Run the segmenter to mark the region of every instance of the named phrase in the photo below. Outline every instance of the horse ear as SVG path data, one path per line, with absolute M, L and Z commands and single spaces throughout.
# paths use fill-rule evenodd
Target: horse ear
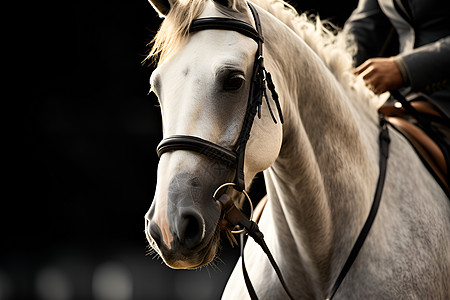
M 149 2 L 158 13 L 160 16 L 161 17 L 165 17 L 169 12 L 174 0 L 148 0 Z
M 231 4 L 229 0 L 212 0 L 215 2 L 226 7 L 230 7 Z

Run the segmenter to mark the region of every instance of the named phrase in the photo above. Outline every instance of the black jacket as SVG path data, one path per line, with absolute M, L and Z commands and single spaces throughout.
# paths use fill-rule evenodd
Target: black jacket
M 450 2 L 446 0 L 360 0 L 358 6 L 347 21 L 344 27 L 344 31 L 354 36 L 358 49 L 355 59 L 355 64 L 359 65 L 369 58 L 397 54 L 396 60 L 406 80 L 406 84 L 409 92 L 419 92 L 423 94 L 448 117 L 450 117 Z M 387 53 L 387 37 L 391 36 L 394 27 L 394 36 L 397 41 L 397 49 Z

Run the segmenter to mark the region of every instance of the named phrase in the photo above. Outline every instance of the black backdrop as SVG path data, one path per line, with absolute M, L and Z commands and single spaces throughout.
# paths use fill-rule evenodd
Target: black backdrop
M 147 94 L 149 89 L 148 80 L 153 68 L 140 65 L 148 49 L 146 45 L 158 28 L 161 21 L 148 2 L 119 0 L 103 1 L 40 1 L 26 7 L 26 21 L 18 36 L 23 39 L 24 65 L 19 71 L 27 80 L 21 85 L 27 96 L 20 98 L 19 123 L 22 129 L 6 147 L 14 152 L 6 159 L 11 167 L 5 169 L 8 196 L 3 200 L 0 251 L 0 299 L 218 299 L 236 259 L 238 251 L 225 246 L 221 259 L 216 266 L 197 271 L 173 271 L 147 253 L 147 245 L 143 231 L 144 215 L 150 206 L 156 181 L 157 157 L 154 150 L 161 137 L 161 121 L 155 98 Z M 342 26 L 358 1 L 305 0 L 293 3 L 299 11 L 314 11 Z

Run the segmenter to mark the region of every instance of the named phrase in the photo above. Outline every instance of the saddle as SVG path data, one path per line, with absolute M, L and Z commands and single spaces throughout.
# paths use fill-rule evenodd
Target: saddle
M 430 172 L 449 195 L 448 169 L 447 166 L 446 158 L 442 150 L 434 140 L 420 127 L 415 123 L 411 121 L 412 119 L 410 115 L 406 113 L 404 108 L 398 101 L 394 104 L 384 104 L 379 110 L 385 117 L 391 125 L 407 139 L 416 151 Z M 442 115 L 433 105 L 426 101 L 422 100 L 416 100 L 409 102 L 416 111 L 425 117 L 432 119 L 438 119 L 442 120 L 445 118 Z

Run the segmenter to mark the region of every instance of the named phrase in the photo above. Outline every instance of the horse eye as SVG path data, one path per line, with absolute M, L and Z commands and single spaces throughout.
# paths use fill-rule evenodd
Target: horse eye
M 230 91 L 234 91 L 240 89 L 243 84 L 245 80 L 244 76 L 241 74 L 234 74 L 229 77 L 226 80 L 224 84 L 224 90 Z

